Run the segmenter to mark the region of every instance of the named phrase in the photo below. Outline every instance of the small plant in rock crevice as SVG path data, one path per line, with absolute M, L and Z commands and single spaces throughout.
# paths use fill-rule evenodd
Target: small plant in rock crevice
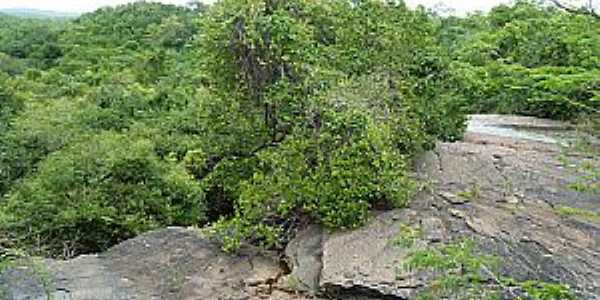
M 481 189 L 479 185 L 475 183 L 474 183 L 466 190 L 459 192 L 457 195 L 465 200 L 470 201 L 475 201 L 481 198 Z
M 562 216 L 569 217 L 577 219 L 585 220 L 593 222 L 600 223 L 600 212 L 596 212 L 588 210 L 576 208 L 565 206 L 561 206 L 559 207 L 555 207 L 554 210 L 556 213 Z
M 581 131 L 576 138 L 563 148 L 557 159 L 562 165 L 562 167 L 567 169 L 577 175 L 576 181 L 569 184 L 568 187 L 573 190 L 581 193 L 594 194 L 600 194 L 600 168 L 595 158 L 600 156 L 600 145 L 594 145 L 591 139 L 596 139 Z
M 401 224 L 399 234 L 392 240 L 392 244 L 396 246 L 400 246 L 406 248 L 414 247 L 413 246 L 418 239 L 423 235 L 422 229 L 419 227 L 416 228 L 412 226 L 404 224 Z
M 11 269 L 20 271 L 22 277 L 17 277 L 16 280 L 23 280 L 32 278 L 42 286 L 46 295 L 47 299 L 52 299 L 52 292 L 54 283 L 53 280 L 53 276 L 48 269 L 43 259 L 38 257 L 32 257 L 24 251 L 16 249 L 0 249 L 0 275 Z M 0 299 L 4 299 L 8 297 L 8 292 L 7 287 L 0 284 Z

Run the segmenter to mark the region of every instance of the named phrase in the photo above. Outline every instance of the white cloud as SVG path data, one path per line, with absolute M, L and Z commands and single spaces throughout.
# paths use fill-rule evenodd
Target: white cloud
M 0 8 L 31 8 L 45 10 L 49 10 L 67 12 L 88 12 L 106 6 L 113 6 L 133 2 L 132 0 L 89 0 L 85 1 L 79 0 L 0 0 Z M 187 3 L 189 0 L 162 0 L 157 2 L 159 2 L 182 5 Z
M 510 3 L 512 0 L 487 0 L 467 1 L 445 0 L 447 1 L 437 0 L 406 0 L 406 3 L 412 6 L 421 5 L 428 7 L 432 7 L 436 5 L 441 3 L 448 7 L 453 9 L 460 14 L 476 11 L 488 11 L 495 6 L 505 3 Z
M 85 12 L 92 11 L 100 7 L 107 6 L 111 6 L 132 2 L 132 0 L 89 0 L 85 1 L 79 0 L 0 0 L 0 8 L 33 8 L 37 9 L 70 12 Z M 442 2 L 460 12 L 477 10 L 481 10 L 485 11 L 498 4 L 507 1 L 499 0 L 483 0 L 473 1 L 465 0 L 455 1 L 425 0 L 407 0 L 408 5 L 416 5 L 421 4 L 430 7 L 438 3 Z M 189 0 L 160 0 L 160 2 L 181 5 L 186 4 Z M 205 0 L 206 3 L 214 2 L 214 0 Z
M 125 3 L 134 2 L 133 0 L 0 0 L 0 8 L 30 8 L 68 12 L 88 12 L 104 6 L 112 6 Z M 453 9 L 460 14 L 473 11 L 486 11 L 499 4 L 513 2 L 510 0 L 479 0 L 475 1 L 471 0 L 405 0 L 409 5 L 414 6 L 421 4 L 428 7 L 432 7 L 439 3 L 441 3 Z M 190 0 L 160 0 L 159 2 L 182 5 L 187 3 Z M 577 2 L 581 3 L 584 0 L 566 0 L 569 2 Z M 206 3 L 211 3 L 217 0 L 201 0 Z

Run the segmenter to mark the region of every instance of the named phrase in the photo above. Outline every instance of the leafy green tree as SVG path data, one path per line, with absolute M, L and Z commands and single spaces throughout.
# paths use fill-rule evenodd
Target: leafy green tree
M 196 31 L 194 23 L 195 14 L 189 9 L 150 3 L 137 3 L 86 15 L 72 22 L 65 23 L 56 40 L 65 55 L 49 68 L 39 69 L 34 57 L 18 58 L 2 54 L 2 58 L 24 65 L 21 70 L 5 64 L 12 77 L 9 81 L 2 74 L 2 125 L 4 130 L 0 131 L 0 192 L 4 197 L 0 201 L 13 209 L 1 211 L 0 230 L 3 236 L 10 236 L 8 246 L 39 247 L 39 253 L 57 256 L 67 256 L 98 251 L 147 230 L 168 225 L 202 225 L 207 221 L 205 217 L 204 192 L 184 166 L 183 159 L 187 152 L 197 148 L 202 139 L 196 118 L 200 110 L 195 97 L 202 89 L 191 47 L 184 47 Z M 57 214 L 47 222 L 29 217 L 39 211 L 46 216 Z M 124 177 L 105 174 L 107 169 L 132 173 Z M 19 23 L 1 30 L 21 30 Z M 116 28 L 97 25 L 116 23 Z M 26 36 L 15 36 L 19 44 Z M 129 179 L 137 171 L 142 177 Z M 166 38 L 164 43 L 157 39 L 161 34 Z M 124 166 L 112 166 L 116 160 Z M 82 232 L 80 225 L 88 231 Z
M 597 19 L 582 15 L 573 15 L 551 8 L 543 7 L 528 1 L 518 1 L 515 5 L 495 7 L 483 20 L 480 16 L 470 17 L 471 21 L 480 23 L 475 29 L 465 29 L 462 35 L 457 35 L 459 42 L 453 44 L 453 56 L 456 62 L 451 65 L 455 85 L 470 105 L 472 112 L 486 112 L 513 113 L 568 120 L 575 120 L 583 114 L 594 114 L 600 111 L 598 75 L 600 64 L 600 33 Z M 466 28 L 460 22 L 458 27 Z
M 203 20 L 199 45 L 209 89 L 219 96 L 207 104 L 209 140 L 219 141 L 216 145 L 207 144 L 193 160 L 200 165 L 195 167 L 208 190 L 222 190 L 218 201 L 230 202 L 234 210 L 232 216 L 226 216 L 213 226 L 215 235 L 223 241 L 226 249 L 234 249 L 245 239 L 273 246 L 284 240 L 292 220 L 305 216 L 332 228 L 351 228 L 362 224 L 368 217 L 370 208 L 380 203 L 396 206 L 404 205 L 411 193 L 412 182 L 406 177 L 409 159 L 436 137 L 458 135 L 463 127 L 464 115 L 458 110 L 452 115 L 452 103 L 429 98 L 435 88 L 443 91 L 443 86 L 425 85 L 436 76 L 443 77 L 438 67 L 443 64 L 426 56 L 436 51 L 434 29 L 424 12 L 412 12 L 402 4 L 363 1 L 353 4 L 343 1 L 248 1 L 222 1 L 211 8 Z M 415 32 L 427 34 L 429 29 L 431 37 L 422 44 L 408 42 Z M 440 117 L 451 117 L 458 121 L 435 127 L 436 109 Z
M 29 19 L 0 15 L 0 52 L 8 55 L 13 58 L 26 61 L 29 65 L 41 68 L 47 68 L 52 67 L 63 54 L 58 42 L 58 36 L 65 23 L 58 20 L 47 20 Z
M 203 191 L 181 165 L 157 158 L 153 145 L 149 139 L 110 133 L 102 133 L 69 145 L 61 150 L 54 152 L 41 162 L 36 173 L 25 178 L 6 199 L 0 211 L 0 230 L 10 233 L 11 238 L 17 245 L 42 246 L 41 252 L 67 256 L 74 254 L 100 251 L 124 239 L 160 226 L 202 224 L 204 220 Z

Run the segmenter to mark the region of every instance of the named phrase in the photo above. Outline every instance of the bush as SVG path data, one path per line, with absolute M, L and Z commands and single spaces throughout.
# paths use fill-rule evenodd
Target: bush
M 217 96 L 206 104 L 207 145 L 188 158 L 207 190 L 218 191 L 218 197 L 209 196 L 209 203 L 227 204 L 235 209 L 213 226 L 213 234 L 223 242 L 226 250 L 233 250 L 244 240 L 274 246 L 284 243 L 296 219 L 307 218 L 331 228 L 353 228 L 362 224 L 368 219 L 370 209 L 376 205 L 401 206 L 407 203 L 414 184 L 408 177 L 410 160 L 415 154 L 431 145 L 436 138 L 456 139 L 464 128 L 464 115 L 454 102 L 452 92 L 438 82 L 447 74 L 443 72 L 445 61 L 431 58 L 437 52 L 433 37 L 420 39 L 433 30 L 426 13 L 409 11 L 403 4 L 362 1 L 353 6 L 345 1 L 316 2 L 299 0 L 289 1 L 220 1 L 210 9 L 202 23 L 200 44 L 206 79 Z M 369 37 L 349 29 L 368 27 Z M 409 38 L 422 33 L 418 40 Z
M 453 64 L 455 77 L 462 92 L 470 101 L 470 107 L 473 112 L 492 112 L 508 114 L 518 114 L 565 120 L 574 120 L 581 115 L 600 111 L 600 73 L 596 70 L 587 71 L 579 68 L 551 67 L 534 68 L 530 69 L 519 65 L 509 65 L 498 63 L 491 63 L 483 67 L 476 67 L 460 63 Z
M 160 226 L 201 224 L 205 221 L 204 216 L 203 193 L 200 187 L 185 171 L 181 165 L 160 160 L 155 154 L 152 143 L 146 139 L 112 133 L 93 135 L 89 139 L 71 145 L 50 155 L 39 164 L 37 174 L 26 178 L 8 195 L 0 212 L 0 231 L 8 232 L 17 244 L 32 247 L 41 246 L 40 252 L 66 256 L 103 250 L 116 243 L 140 233 Z
M 451 67 L 457 92 L 466 98 L 471 112 L 482 113 L 500 113 L 519 114 L 573 121 L 582 115 L 597 113 L 600 109 L 600 79 L 599 66 L 600 41 L 598 31 L 598 20 L 590 16 L 571 14 L 535 4 L 530 1 L 517 1 L 512 7 L 502 6 L 495 9 L 487 16 L 472 16 L 463 22 L 464 36 L 457 38 L 453 55 L 457 61 Z M 479 28 L 470 31 L 467 27 L 470 22 L 479 23 Z
M 11 76 L 14 76 L 19 75 L 25 72 L 26 67 L 24 63 L 20 60 L 12 57 L 4 53 L 0 52 L 0 72 L 3 72 Z
M 8 77 L 0 72 L 0 132 L 4 132 L 10 128 L 10 121 L 23 107 L 23 102 L 19 99 L 12 93 Z
M 47 155 L 63 147 L 89 131 L 83 124 L 82 120 L 88 117 L 93 111 L 88 103 L 81 101 L 57 100 L 38 103 L 26 102 L 22 104 L 24 107 L 21 113 L 11 118 L 10 128 L 0 133 L 0 179 L 0 194 L 6 193 L 15 181 L 25 176 L 34 169 L 36 164 Z
M 371 77 L 355 82 L 344 84 L 320 97 L 321 101 L 307 112 L 306 122 L 297 128 L 280 143 L 257 153 L 257 160 L 251 177 L 242 181 L 235 204 L 236 211 L 234 218 L 220 221 L 215 228 L 226 249 L 234 249 L 242 238 L 272 246 L 286 240 L 284 232 L 293 220 L 305 216 L 330 228 L 355 228 L 368 220 L 370 209 L 377 205 L 392 207 L 404 206 L 412 194 L 414 184 L 408 177 L 408 158 L 424 146 L 425 136 L 419 121 L 411 111 L 401 107 L 410 107 L 410 101 L 394 98 L 394 92 L 387 87 L 387 82 L 373 82 Z

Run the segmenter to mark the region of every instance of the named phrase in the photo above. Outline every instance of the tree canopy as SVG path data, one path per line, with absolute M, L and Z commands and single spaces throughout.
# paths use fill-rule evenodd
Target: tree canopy
M 283 247 L 298 225 L 313 221 L 332 229 L 358 227 L 368 219 L 373 209 L 405 206 L 419 185 L 411 176 L 413 159 L 440 140 L 453 141 L 461 138 L 468 112 L 516 113 L 574 121 L 600 111 L 600 27 L 595 18 L 521 1 L 512 6 L 499 6 L 486 15 L 476 14 L 465 18 L 441 17 L 423 8 L 411 9 L 400 1 L 221 0 L 213 5 L 184 7 L 142 2 L 98 10 L 73 20 L 57 21 L 0 16 L 0 247 L 23 247 L 39 254 L 63 257 L 99 251 L 150 229 L 172 225 L 205 227 L 228 250 L 234 250 L 244 241 L 272 248 Z
M 529 2 L 521 1 L 512 6 L 501 6 L 494 8 L 486 17 L 472 16 L 466 19 L 454 19 L 444 20 L 444 34 L 446 41 L 452 39 L 451 49 L 454 60 L 453 68 L 465 97 L 471 101 L 471 109 L 477 112 L 492 112 L 515 113 L 568 120 L 572 120 L 583 114 L 597 114 L 600 110 L 600 27 L 597 19 L 583 15 L 575 15 L 552 8 L 541 7 Z

